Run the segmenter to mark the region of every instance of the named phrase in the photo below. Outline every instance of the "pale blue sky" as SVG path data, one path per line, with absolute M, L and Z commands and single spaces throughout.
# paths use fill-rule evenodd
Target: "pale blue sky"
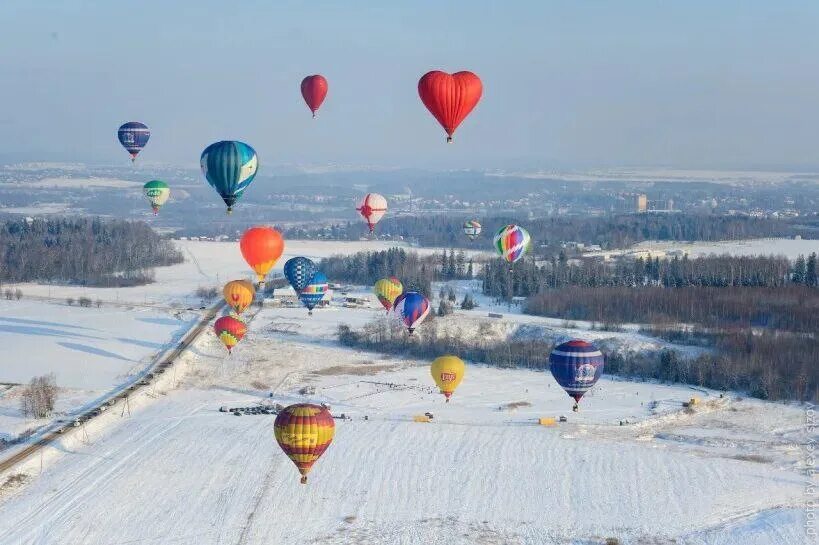
M 345 2 L 113 0 L 3 0 L 0 4 L 0 157 L 111 162 L 128 160 L 114 139 L 117 126 L 125 120 L 142 120 L 154 130 L 143 160 L 193 165 L 204 146 L 218 139 L 242 139 L 255 147 L 263 164 L 339 162 L 343 163 L 458 168 L 665 165 L 684 167 L 802 167 L 819 164 L 819 1 L 497 1 Z M 484 99 L 457 132 L 455 145 L 445 146 L 443 132 L 418 101 L 416 80 L 429 69 L 474 70 L 484 81 Z M 313 121 L 298 92 L 302 76 L 318 72 L 329 78 L 330 92 L 317 120 Z

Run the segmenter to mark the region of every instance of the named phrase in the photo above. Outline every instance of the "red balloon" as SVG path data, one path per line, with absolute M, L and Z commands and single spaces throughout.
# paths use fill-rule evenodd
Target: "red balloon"
M 301 92 L 304 99 L 308 106 L 311 110 L 315 119 L 316 112 L 320 107 L 326 97 L 328 90 L 328 82 L 322 75 L 312 75 L 304 78 L 301 84 Z
M 420 78 L 418 85 L 418 91 L 422 102 L 443 127 L 448 135 L 447 142 L 452 142 L 452 135 L 460 124 L 479 102 L 482 94 L 482 84 L 479 78 L 474 73 L 467 71 L 462 71 L 451 75 L 441 71 L 430 71 Z

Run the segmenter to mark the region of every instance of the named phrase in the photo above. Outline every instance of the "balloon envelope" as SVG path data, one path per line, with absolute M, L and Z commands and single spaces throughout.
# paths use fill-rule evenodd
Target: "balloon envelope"
M 420 78 L 418 85 L 418 93 L 423 103 L 445 130 L 448 142 L 452 142 L 452 136 L 457 128 L 466 117 L 476 106 L 482 96 L 482 82 L 473 72 L 463 71 L 452 74 L 440 71 L 430 71 Z
M 529 233 L 523 228 L 513 224 L 502 227 L 496 234 L 493 241 L 496 250 L 501 256 L 505 260 L 511 264 L 522 258 L 528 249 L 531 241 Z
M 235 345 L 243 338 L 247 331 L 246 324 L 242 321 L 232 316 L 229 315 L 221 317 L 214 322 L 214 331 L 230 353 Z
M 332 416 L 326 408 L 318 405 L 304 403 L 291 405 L 280 411 L 275 420 L 274 427 L 274 435 L 280 447 L 296 466 L 302 476 L 301 483 L 306 484 L 308 474 L 315 463 L 329 447 L 334 437 L 334 421 Z
M 146 125 L 140 122 L 132 121 L 123 124 L 119 127 L 117 136 L 120 143 L 131 156 L 133 162 L 136 157 L 147 143 L 150 137 L 150 130 Z
M 553 349 L 550 355 L 550 369 L 553 376 L 560 386 L 573 398 L 578 402 L 587 391 L 592 388 L 601 376 L 605 363 L 605 359 L 601 351 L 592 343 L 577 338 L 559 345 Z
M 289 259 L 284 266 L 284 274 L 293 289 L 298 293 L 302 291 L 307 285 L 312 277 L 318 270 L 316 264 L 308 258 L 299 256 Z
M 381 279 L 374 284 L 374 292 L 382 306 L 388 311 L 391 310 L 395 301 L 403 292 L 403 286 L 399 279 L 393 276 Z
M 263 282 L 266 276 L 281 256 L 284 250 L 284 241 L 280 233 L 275 229 L 265 226 L 256 226 L 245 231 L 240 240 L 240 250 L 246 262 L 257 275 L 259 281 Z
M 312 75 L 304 78 L 301 84 L 301 93 L 306 103 L 315 117 L 316 112 L 320 107 L 326 97 L 328 90 L 328 82 L 322 75 Z
M 421 324 L 428 314 L 430 309 L 430 304 L 428 299 L 423 295 L 414 291 L 410 291 L 402 294 L 394 301 L 394 311 L 399 317 L 411 334 L 417 326 Z
M 225 284 L 223 291 L 223 295 L 226 302 L 238 315 L 244 312 L 253 302 L 255 295 L 255 288 L 252 282 L 245 280 L 234 280 Z
M 256 176 L 258 165 L 257 155 L 254 149 L 245 143 L 237 141 L 221 141 L 210 145 L 203 152 L 200 158 L 200 166 L 209 184 L 216 190 L 227 206 L 229 214 L 235 202 L 240 198 Z
M 436 358 L 432 363 L 430 370 L 432 376 L 437 386 L 448 402 L 452 394 L 464 378 L 465 370 L 465 363 L 459 358 L 452 355 L 447 355 Z
M 377 224 L 385 214 L 387 210 L 387 201 L 382 195 L 375 193 L 368 193 L 359 204 L 356 209 L 364 219 L 368 225 L 370 232 L 374 231 L 375 224 Z
M 152 180 L 143 185 L 143 191 L 150 204 L 154 213 L 157 214 L 161 206 L 167 202 L 170 192 L 169 186 L 164 181 L 158 180 Z
M 326 276 L 321 271 L 317 271 L 308 282 L 308 283 L 299 293 L 299 298 L 302 303 L 308 310 L 312 312 L 313 308 L 324 298 L 329 289 L 329 285 Z

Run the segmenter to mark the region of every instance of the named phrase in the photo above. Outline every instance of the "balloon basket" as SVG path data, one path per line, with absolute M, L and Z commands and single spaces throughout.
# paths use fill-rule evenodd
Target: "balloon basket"
M 453 138 L 450 136 L 448 136 L 446 140 L 446 141 L 448 144 L 452 144 L 453 142 Z
M 306 485 L 307 483 L 307 476 L 305 475 L 303 475 L 300 480 L 300 484 Z

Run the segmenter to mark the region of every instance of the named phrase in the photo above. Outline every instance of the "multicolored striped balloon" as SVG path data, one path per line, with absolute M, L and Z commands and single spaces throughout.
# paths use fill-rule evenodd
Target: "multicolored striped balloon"
M 415 328 L 422 323 L 429 313 L 430 309 L 429 299 L 420 293 L 413 291 L 402 293 L 394 302 L 394 312 L 396 313 L 407 328 L 410 334 L 414 333 Z
M 475 240 L 480 234 L 482 230 L 481 224 L 476 220 L 466 220 L 463 225 L 463 230 L 466 236 L 471 240 Z
M 529 248 L 531 240 L 529 233 L 521 227 L 514 224 L 503 226 L 495 235 L 493 243 L 497 252 L 500 254 L 503 259 L 510 263 L 513 263 L 521 259 Z
M 150 130 L 146 125 L 140 122 L 132 121 L 123 124 L 119 127 L 117 136 L 120 143 L 130 155 L 133 163 L 137 156 L 147 143 L 150 137 Z
M 393 276 L 392 276 L 378 280 L 374 285 L 374 292 L 382 306 L 389 312 L 392 308 L 395 301 L 403 292 L 403 286 L 400 280 Z
M 299 294 L 299 298 L 302 303 L 309 310 L 308 314 L 312 316 L 312 310 L 325 296 L 329 289 L 328 281 L 325 275 L 321 271 L 317 271 L 312 277 L 305 288 Z
M 601 376 L 605 362 L 605 358 L 600 350 L 593 344 L 584 340 L 574 339 L 559 345 L 553 349 L 549 357 L 551 373 L 560 386 L 566 391 L 569 396 L 575 399 L 573 410 L 578 411 L 578 403 L 584 394 L 591 389 Z
M 217 336 L 225 346 L 230 354 L 232 349 L 245 335 L 247 331 L 247 327 L 245 323 L 234 316 L 228 315 L 221 317 L 214 322 L 214 329 Z
M 274 435 L 280 447 L 296 466 L 302 476 L 300 481 L 302 485 L 307 483 L 307 476 L 315 462 L 320 458 L 330 445 L 334 436 L 334 421 L 332 416 L 326 408 L 318 405 L 304 403 L 291 405 L 280 411 L 274 422 Z
M 227 206 L 227 214 L 231 213 L 232 207 L 255 178 L 258 167 L 258 160 L 255 150 L 250 146 L 240 141 L 221 141 L 210 145 L 202 153 L 200 159 L 200 166 L 209 184 L 216 190 Z
M 289 259 L 285 264 L 283 269 L 284 275 L 290 284 L 297 293 L 302 291 L 308 284 L 310 280 L 317 271 L 317 266 L 313 261 L 308 258 L 299 256 Z

